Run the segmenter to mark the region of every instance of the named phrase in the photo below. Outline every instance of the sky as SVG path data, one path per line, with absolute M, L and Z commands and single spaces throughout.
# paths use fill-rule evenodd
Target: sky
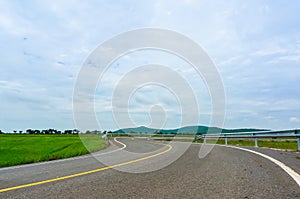
M 26 1 L 0 0 L 0 112 L 0 130 L 5 131 L 54 128 L 59 129 L 71 129 L 76 128 L 73 116 L 73 92 L 78 74 L 88 56 L 102 43 L 119 34 L 131 30 L 148 27 L 173 30 L 188 37 L 200 45 L 214 62 L 222 79 L 226 98 L 226 113 L 224 121 L 224 128 L 260 128 L 277 130 L 300 128 L 300 2 L 295 0 L 288 1 L 270 0 L 237 0 L 215 1 L 206 0 L 132 1 Z M 120 84 L 120 80 L 130 71 L 144 64 L 157 64 L 168 65 L 185 79 L 194 91 L 200 112 L 198 124 L 210 125 L 211 113 L 211 99 L 204 80 L 192 70 L 190 64 L 169 53 L 155 50 L 146 50 L 126 55 L 113 62 L 99 83 L 95 96 L 95 110 L 100 129 L 113 130 L 119 128 L 112 113 L 113 106 L 112 99 L 114 88 Z M 164 121 L 163 128 L 174 128 L 193 123 L 180 123 L 184 116 L 180 110 L 180 102 L 170 90 L 158 85 L 145 85 L 132 93 L 126 110 L 135 124 L 148 126 L 155 121 Z M 156 71 L 147 71 L 147 76 L 154 76 Z M 113 114 L 121 115 L 121 111 Z

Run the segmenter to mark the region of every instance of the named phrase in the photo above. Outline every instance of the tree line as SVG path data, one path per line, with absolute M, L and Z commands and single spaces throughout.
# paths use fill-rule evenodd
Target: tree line
M 72 129 L 62 130 L 51 129 L 51 128 L 49 129 L 40 130 L 36 129 L 27 129 L 26 131 L 18 130 L 20 131 L 14 130 L 13 132 L 9 132 L 7 133 L 20 134 L 54 134 L 58 135 L 61 134 L 71 134 L 75 135 L 80 133 L 89 134 L 100 134 L 113 133 L 109 131 L 110 132 L 104 131 L 102 132 L 98 130 L 94 130 L 92 131 L 88 130 L 84 132 L 79 131 L 78 129 Z M 4 134 L 7 132 L 4 132 L 0 130 L 0 134 Z

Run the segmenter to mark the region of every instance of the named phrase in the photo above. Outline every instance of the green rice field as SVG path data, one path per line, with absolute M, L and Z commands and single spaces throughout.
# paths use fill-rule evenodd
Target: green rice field
M 87 154 L 91 152 L 97 151 L 106 147 L 105 141 L 99 139 L 100 135 L 36 135 L 27 135 L 5 134 L 0 134 L 0 167 L 12 166 L 22 164 L 39 162 L 65 158 L 81 155 Z M 82 141 L 82 140 L 84 140 L 84 145 Z

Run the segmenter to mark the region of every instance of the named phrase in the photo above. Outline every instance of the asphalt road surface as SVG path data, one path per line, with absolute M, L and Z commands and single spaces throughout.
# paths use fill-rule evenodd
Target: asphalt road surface
M 185 143 L 176 142 L 169 144 L 165 144 L 138 139 L 118 138 L 118 142 L 112 141 L 109 147 L 95 154 L 62 160 L 0 169 L 0 198 L 273 198 L 300 198 L 300 187 L 284 170 L 267 159 L 252 153 L 222 146 L 215 146 L 211 152 L 203 159 L 199 159 L 198 155 L 201 144 L 192 144 L 189 148 Z M 283 162 L 287 160 L 295 171 L 300 171 L 300 161 L 297 153 L 287 153 L 278 151 L 259 149 L 263 153 L 268 153 Z M 186 152 L 181 155 L 182 151 Z

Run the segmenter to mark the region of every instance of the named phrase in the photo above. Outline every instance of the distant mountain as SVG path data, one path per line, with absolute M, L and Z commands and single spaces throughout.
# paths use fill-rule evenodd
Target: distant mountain
M 119 129 L 119 130 L 112 132 L 115 133 L 143 133 L 152 134 L 160 130 L 150 128 L 143 126 L 139 126 L 141 127 L 129 128 Z
M 249 128 L 229 129 L 223 129 L 216 127 L 199 126 L 201 125 L 197 126 L 186 126 L 181 128 L 173 129 L 156 129 L 150 128 L 143 126 L 132 128 L 126 128 L 117 130 L 112 133 L 120 133 L 118 134 L 127 133 L 133 133 L 152 134 L 201 134 L 206 134 L 209 129 L 209 133 L 213 133 L 222 131 L 222 133 L 226 133 L 243 132 L 249 132 L 262 131 L 266 131 L 269 129 L 257 129 Z

